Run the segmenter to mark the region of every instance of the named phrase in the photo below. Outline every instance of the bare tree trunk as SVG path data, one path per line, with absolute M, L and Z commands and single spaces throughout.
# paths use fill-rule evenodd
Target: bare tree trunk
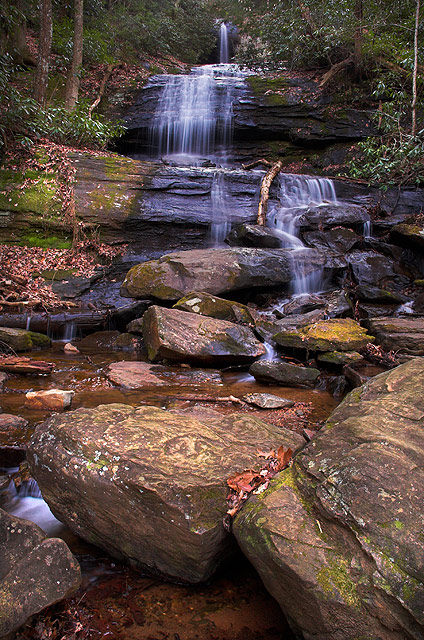
M 83 0 L 74 0 L 74 27 L 73 54 L 71 64 L 67 77 L 65 93 L 65 108 L 71 110 L 75 108 L 75 105 L 78 99 L 80 79 L 80 73 L 82 64 L 83 44 Z
M 362 0 L 355 0 L 355 6 L 354 10 L 355 18 L 354 49 L 354 63 L 355 77 L 358 82 L 361 78 L 362 72 L 362 44 L 363 4 Z
M 51 0 L 41 0 L 40 7 L 40 32 L 38 58 L 34 90 L 34 99 L 43 106 L 46 105 L 49 67 L 49 58 L 51 50 L 52 38 L 52 4 Z
M 416 0 L 415 32 L 414 33 L 414 58 L 413 81 L 413 87 L 412 85 L 413 97 L 411 106 L 412 112 L 412 118 L 411 135 L 415 137 L 417 128 L 416 115 L 417 91 L 417 81 L 418 59 L 418 33 L 419 29 L 420 7 L 420 0 Z
M 258 208 L 257 220 L 257 224 L 264 226 L 266 221 L 266 216 L 268 204 L 269 195 L 269 191 L 272 183 L 274 179 L 282 169 L 282 161 L 277 161 L 268 171 L 263 178 L 261 187 L 260 192 L 260 200 Z

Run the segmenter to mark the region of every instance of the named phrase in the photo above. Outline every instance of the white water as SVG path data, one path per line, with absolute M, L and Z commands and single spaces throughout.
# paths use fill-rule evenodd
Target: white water
M 363 235 L 364 239 L 368 239 L 372 238 L 372 224 L 371 220 L 364 222 L 363 227 Z
M 163 76 L 164 85 L 157 106 L 150 131 L 152 146 L 158 149 L 159 154 L 211 157 L 219 146 L 229 148 L 232 138 L 233 104 L 237 91 L 243 82 L 244 73 L 235 65 L 219 64 L 192 68 L 189 75 L 173 75 Z
M 268 226 L 274 228 L 280 239 L 283 247 L 292 248 L 292 263 L 293 277 L 290 288 L 294 295 L 318 292 L 324 287 L 323 273 L 321 269 L 310 272 L 305 266 L 304 251 L 305 246 L 299 236 L 300 220 L 305 210 L 311 207 L 318 207 L 330 204 L 338 205 L 334 184 L 332 179 L 291 174 L 280 174 L 279 179 L 280 184 L 278 196 L 279 204 L 273 208 L 268 215 Z
M 225 178 L 225 172 L 222 168 L 214 172 L 211 190 L 211 199 L 212 213 L 210 227 L 210 238 L 212 246 L 218 246 L 222 245 L 231 228 L 231 221 L 230 196 L 226 187 Z
M 219 30 L 219 62 L 222 64 L 227 64 L 230 60 L 228 37 L 228 30 L 227 25 L 223 22 Z

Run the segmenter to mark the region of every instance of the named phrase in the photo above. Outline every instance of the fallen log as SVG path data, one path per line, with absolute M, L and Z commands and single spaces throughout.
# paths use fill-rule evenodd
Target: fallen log
M 27 357 L 10 356 L 6 357 L 0 358 L 0 371 L 8 373 L 25 374 L 35 374 L 40 375 L 53 373 L 52 372 L 54 368 L 54 364 L 49 362 L 36 360 Z
M 342 71 L 352 65 L 354 61 L 354 56 L 350 55 L 349 57 L 342 61 L 332 66 L 323 76 L 319 86 L 320 89 L 324 89 L 332 80 L 332 79 Z
M 232 395 L 223 397 L 205 396 L 199 396 L 191 394 L 190 395 L 180 396 L 175 397 L 175 400 L 191 401 L 206 402 L 220 402 L 224 403 L 226 402 L 230 402 L 242 405 L 245 405 L 246 403 L 240 399 Z
M 257 221 L 257 225 L 265 226 L 266 220 L 266 216 L 268 204 L 269 196 L 269 191 L 272 183 L 274 179 L 278 174 L 281 170 L 283 165 L 282 161 L 278 161 L 274 164 L 273 164 L 263 178 L 260 193 L 260 200 L 258 208 Z

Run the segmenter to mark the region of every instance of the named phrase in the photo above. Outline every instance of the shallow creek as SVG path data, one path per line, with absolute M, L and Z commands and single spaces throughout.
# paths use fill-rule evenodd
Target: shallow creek
M 83 583 L 77 594 L 36 617 L 19 638 L 48 638 L 39 631 L 52 626 L 61 630 L 58 637 L 99 638 L 130 640 L 293 640 L 280 608 L 266 591 L 254 569 L 239 553 L 206 585 L 193 587 L 169 584 L 137 573 L 115 561 L 104 552 L 82 541 L 53 517 L 42 499 L 29 496 L 21 497 L 25 490 L 14 496 L 12 490 L 5 509 L 36 522 L 50 535 L 64 537 L 82 565 Z M 54 388 L 74 389 L 72 408 L 96 406 L 103 403 L 150 404 L 165 408 L 180 408 L 196 402 L 183 397 L 223 397 L 231 395 L 239 398 L 250 392 L 265 392 L 289 398 L 297 403 L 291 410 L 265 410 L 224 402 L 204 404 L 221 412 L 248 411 L 263 419 L 301 431 L 305 428 L 317 428 L 339 401 L 325 391 L 259 385 L 246 371 L 223 371 L 222 383 L 208 382 L 193 386 L 174 385 L 128 390 L 118 388 L 108 381 L 105 372 L 108 365 L 119 360 L 144 359 L 140 356 L 97 347 L 87 348 L 80 354 L 64 354 L 62 342 L 56 342 L 50 350 L 31 353 L 31 357 L 54 362 L 55 370 L 51 376 L 10 376 L 5 385 L 1 401 L 2 411 L 27 418 L 31 428 L 49 416 L 48 412 L 30 410 L 24 406 L 26 391 Z M 83 635 L 70 636 L 79 623 L 84 629 Z M 22 434 L 21 442 L 28 438 L 27 432 Z M 175 371 L 180 367 L 169 367 Z

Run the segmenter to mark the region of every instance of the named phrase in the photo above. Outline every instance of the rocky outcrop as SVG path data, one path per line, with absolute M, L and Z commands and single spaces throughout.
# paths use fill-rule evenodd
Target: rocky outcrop
M 271 384 L 275 384 L 293 387 L 301 386 L 313 387 L 321 373 L 318 369 L 299 366 L 284 362 L 269 360 L 261 360 L 251 365 L 249 372 L 257 381 Z
M 424 374 L 424 358 L 419 358 L 378 376 L 359 389 L 353 391 L 332 414 L 324 427 L 297 457 L 293 467 L 277 476 L 263 494 L 251 497 L 235 520 L 234 531 L 241 548 L 257 569 L 268 589 L 280 603 L 294 630 L 307 640 L 355 640 L 362 638 L 389 640 L 417 640 L 424 635 L 423 499 L 424 492 L 423 455 L 424 447 L 422 382 Z
M 142 263 L 132 268 L 128 273 L 122 285 L 122 294 L 133 298 L 151 298 L 163 300 L 177 300 L 193 291 L 202 291 L 212 294 L 220 294 L 249 288 L 281 286 L 289 284 L 291 277 L 291 251 L 286 249 L 266 249 L 233 248 L 231 249 L 212 249 L 184 251 L 164 255 L 158 260 Z M 311 248 L 296 252 L 296 258 L 307 274 L 323 266 L 326 260 Z
M 257 452 L 282 445 L 295 449 L 301 446 L 301 436 L 240 413 L 224 416 L 209 411 L 204 417 L 173 413 L 149 406 L 134 408 L 126 405 L 110 404 L 54 416 L 35 430 L 28 453 L 31 468 L 45 499 L 56 516 L 83 538 L 105 549 L 115 557 L 125 560 L 137 568 L 179 581 L 196 583 L 207 579 L 232 549 L 232 538 L 223 528 L 222 519 L 226 512 L 226 479 L 236 472 L 263 464 Z
M 300 349 L 323 352 L 332 351 L 353 351 L 365 346 L 368 343 L 373 341 L 373 336 L 369 335 L 363 327 L 353 320 L 349 318 L 322 320 L 295 330 L 282 331 L 273 335 L 273 340 L 282 347 Z
M 0 542 L 2 558 L 0 565 L 0 636 L 2 637 L 18 629 L 32 615 L 68 596 L 79 587 L 81 578 L 79 565 L 63 540 L 48 537 L 37 525 L 9 514 L 0 509 Z
M 222 380 L 220 372 L 211 370 L 185 369 L 166 367 L 161 365 L 152 365 L 144 362 L 124 361 L 120 361 L 109 365 L 106 375 L 110 381 L 119 386 L 129 389 L 136 389 L 153 386 L 167 386 L 172 385 L 189 386 L 205 384 L 221 384 Z
M 424 317 L 402 317 L 398 318 L 388 317 L 380 317 L 363 320 L 363 324 L 372 332 L 375 337 L 376 342 L 382 346 L 387 351 L 396 351 L 417 356 L 424 355 Z
M 171 361 L 200 362 L 207 365 L 239 363 L 250 362 L 260 356 L 265 354 L 265 347 L 255 336 L 250 328 L 226 321 L 174 309 L 167 309 L 154 305 L 147 310 L 143 317 L 143 335 L 149 359 L 155 361 L 166 359 Z

